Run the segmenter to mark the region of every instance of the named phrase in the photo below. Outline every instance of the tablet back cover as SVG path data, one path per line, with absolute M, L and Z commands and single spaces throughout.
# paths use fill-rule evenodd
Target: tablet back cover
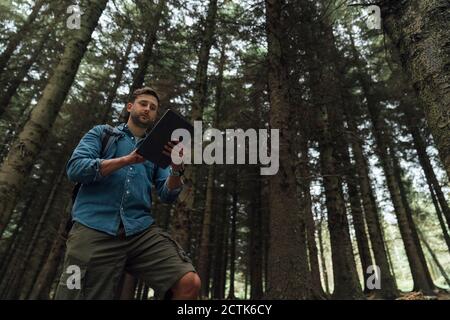
M 163 168 L 165 168 L 170 165 L 171 161 L 170 157 L 163 154 L 164 147 L 171 139 L 172 132 L 182 128 L 189 131 L 192 139 L 194 130 L 192 125 L 180 115 L 172 110 L 168 109 L 156 124 L 151 131 L 137 149 L 137 152 L 145 158 Z

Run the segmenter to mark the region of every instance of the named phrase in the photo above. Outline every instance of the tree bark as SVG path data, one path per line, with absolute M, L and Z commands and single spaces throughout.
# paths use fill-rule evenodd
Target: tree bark
M 446 0 L 415 0 L 407 1 L 385 0 L 380 2 L 383 25 L 386 32 L 399 52 L 401 61 L 404 69 L 408 74 L 413 86 L 421 98 L 428 123 L 448 177 L 450 178 L 450 89 L 449 83 L 450 71 L 448 67 L 450 63 L 450 3 Z
M 270 127 L 279 130 L 279 169 L 277 174 L 270 176 L 270 193 L 269 197 L 270 215 L 270 233 L 269 250 L 267 260 L 268 268 L 267 272 L 268 286 L 266 293 L 266 298 L 275 299 L 305 299 L 309 296 L 306 238 L 306 231 L 304 218 L 298 211 L 299 205 L 296 193 L 296 185 L 293 159 L 292 154 L 293 140 L 289 126 L 289 115 L 290 103 L 289 99 L 287 67 L 284 53 L 282 49 L 282 42 L 286 41 L 285 36 L 286 25 L 283 17 L 286 13 L 283 9 L 285 2 L 281 0 L 266 0 L 266 29 L 268 48 L 268 77 L 270 108 Z

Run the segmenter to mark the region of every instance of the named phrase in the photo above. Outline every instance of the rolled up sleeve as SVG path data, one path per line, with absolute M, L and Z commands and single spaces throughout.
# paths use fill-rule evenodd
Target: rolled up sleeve
M 67 175 L 70 181 L 86 184 L 101 180 L 103 177 L 100 172 L 100 167 L 102 159 L 100 158 L 101 148 L 101 138 L 102 126 L 96 126 L 86 133 L 77 146 L 67 164 L 66 169 Z

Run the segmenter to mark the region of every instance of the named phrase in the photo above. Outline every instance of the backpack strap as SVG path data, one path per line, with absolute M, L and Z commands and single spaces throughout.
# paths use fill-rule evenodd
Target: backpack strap
M 113 126 L 107 124 L 103 126 L 103 128 L 101 138 L 101 146 L 100 157 L 103 157 L 105 152 L 115 140 L 115 137 L 120 136 L 121 134 L 114 131 L 114 127 Z M 72 193 L 72 204 L 74 203 L 77 195 L 81 186 L 81 183 L 77 182 L 73 188 Z
M 101 156 L 103 156 L 105 152 L 115 140 L 114 137 L 120 136 L 121 134 L 114 131 L 114 127 L 110 125 L 106 124 L 103 128 L 101 140 L 102 144 L 101 152 Z

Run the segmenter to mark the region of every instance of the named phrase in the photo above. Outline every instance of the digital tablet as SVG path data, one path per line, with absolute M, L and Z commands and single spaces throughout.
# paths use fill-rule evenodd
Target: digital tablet
M 137 149 L 137 153 L 161 167 L 165 168 L 171 164 L 171 157 L 163 154 L 164 147 L 171 139 L 172 133 L 177 129 L 185 129 L 191 133 L 191 139 L 193 139 L 194 129 L 192 125 L 187 120 L 177 113 L 169 109 L 168 109 L 154 126 L 151 131 L 141 143 Z

